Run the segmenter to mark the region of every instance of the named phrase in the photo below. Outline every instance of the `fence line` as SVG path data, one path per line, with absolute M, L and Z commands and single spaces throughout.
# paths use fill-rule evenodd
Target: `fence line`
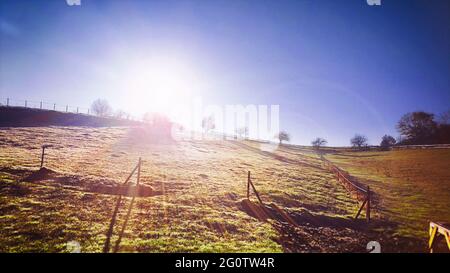
M 35 109 L 48 110 L 62 112 L 74 113 L 91 115 L 90 108 L 76 106 L 68 105 L 69 104 L 63 105 L 44 101 L 24 100 L 17 100 L 13 99 L 9 98 L 0 98 L 0 106 L 20 107 L 27 108 Z
M 359 185 L 354 182 L 350 179 L 349 174 L 338 167 L 331 162 L 320 154 L 322 161 L 326 163 L 329 170 L 335 174 L 338 181 L 339 182 L 343 183 L 345 187 L 349 192 L 354 193 L 356 192 L 356 198 L 358 201 L 362 201 L 362 204 L 358 210 L 354 218 L 357 219 L 361 213 L 364 207 L 366 208 L 366 218 L 367 222 L 370 222 L 371 205 L 373 192 L 371 191 L 369 186 L 364 187 L 363 185 Z
M 396 145 L 389 148 L 392 150 L 399 150 L 416 149 L 448 149 L 450 148 L 450 144 L 433 144 L 431 145 Z
M 91 112 L 93 111 L 89 108 L 69 105 L 69 104 L 64 105 L 60 104 L 43 101 L 27 100 L 20 100 L 12 99 L 8 97 L 4 98 L 5 97 L 0 97 L 0 107 L 19 107 L 23 108 L 44 110 L 53 111 L 64 113 L 80 114 L 81 115 L 98 116 Z M 138 121 L 142 121 L 142 119 L 137 118 L 127 114 L 127 118 L 111 115 L 103 117 L 106 118 L 117 118 L 125 120 Z

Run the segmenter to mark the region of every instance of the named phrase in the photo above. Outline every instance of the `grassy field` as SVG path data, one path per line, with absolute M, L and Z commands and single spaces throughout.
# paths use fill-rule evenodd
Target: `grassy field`
M 450 223 L 450 149 L 426 149 L 424 150 L 408 150 L 377 152 L 348 152 L 332 154 L 327 157 L 339 166 L 348 171 L 360 181 L 368 185 L 380 196 L 379 213 L 392 221 L 400 223 L 396 230 L 397 234 L 427 238 L 429 221 L 438 221 Z
M 150 186 L 160 194 L 154 196 L 136 198 L 119 250 L 129 252 L 365 252 L 367 241 L 376 240 L 381 241 L 385 251 L 426 251 L 425 227 L 426 217 L 444 215 L 450 199 L 448 195 L 449 176 L 439 168 L 431 175 L 440 181 L 415 179 L 403 181 L 405 177 L 382 168 L 381 156 L 396 157 L 401 152 L 374 154 L 338 154 L 327 156 L 357 176 L 367 179 L 381 199 L 375 220 L 370 225 L 351 219 L 359 205 L 335 179 L 312 150 L 289 147 L 267 147 L 261 143 L 246 141 L 206 141 L 186 140 L 162 143 L 153 141 L 146 128 L 37 127 L 33 128 L 0 128 L 0 252 L 65 252 L 68 241 L 79 241 L 83 252 L 102 252 L 117 196 L 96 192 L 97 185 L 117 185 L 124 181 L 141 157 L 143 161 L 141 183 Z M 265 221 L 253 217 L 243 204 L 246 194 L 247 171 L 251 171 L 253 181 L 265 203 L 274 203 L 283 209 L 299 224 L 295 227 L 276 219 Z M 51 144 L 47 151 L 45 167 L 49 169 L 48 174 L 38 179 L 23 179 L 39 170 L 41 144 Z M 114 244 L 131 198 L 126 196 L 122 201 L 115 230 L 111 239 Z M 448 152 L 442 151 L 434 156 L 442 159 L 441 166 L 448 164 Z M 417 220 L 414 224 L 419 230 L 403 226 L 404 220 Z M 424 205 L 420 208 L 408 207 L 407 203 Z M 392 175 L 389 185 L 385 179 L 385 175 Z M 412 163 L 409 169 L 415 169 L 419 163 Z M 422 191 L 417 185 L 423 185 L 427 190 Z M 417 173 L 409 173 L 411 178 Z

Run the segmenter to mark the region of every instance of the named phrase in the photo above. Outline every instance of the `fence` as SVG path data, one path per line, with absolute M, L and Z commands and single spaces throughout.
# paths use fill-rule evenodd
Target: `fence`
M 42 101 L 24 100 L 17 100 L 9 98 L 0 98 L 0 107 L 19 107 L 24 108 L 44 110 L 53 111 L 83 115 L 96 116 L 89 108 L 69 105 L 64 105 Z M 134 116 L 128 114 L 124 112 L 119 111 L 118 114 L 105 116 L 101 116 L 104 118 L 109 118 L 142 122 L 146 122 L 142 118 L 138 118 Z
M 107 231 L 107 236 L 103 250 L 104 253 L 108 253 L 110 249 L 110 242 L 113 232 L 114 227 L 116 220 L 117 215 L 122 199 L 122 195 L 119 195 L 111 220 L 108 232 Z M 119 250 L 121 240 L 130 216 L 133 205 L 135 200 L 135 196 L 133 196 L 130 203 L 125 219 L 121 229 L 113 251 L 116 252 Z M 139 187 L 140 178 L 140 174 L 142 161 L 140 157 L 138 163 L 136 166 L 122 185 L 126 185 L 130 180 L 134 173 L 137 173 L 136 187 Z
M 435 144 L 433 145 L 403 145 L 393 146 L 392 145 L 391 150 L 397 150 L 422 149 L 450 149 L 450 144 Z
M 273 203 L 271 203 L 267 206 L 264 204 L 257 190 L 252 181 L 251 177 L 251 173 L 252 172 L 248 171 L 247 186 L 247 199 L 250 204 L 250 188 L 252 188 L 260 204 L 261 212 L 255 214 L 259 214 L 259 218 L 261 219 L 268 218 L 274 218 L 273 212 L 272 214 L 271 211 L 272 210 L 279 214 L 281 219 L 291 225 L 298 227 L 298 225 L 292 217 L 290 216 L 283 210 Z M 254 212 L 258 211 L 258 208 L 249 204 L 249 205 L 253 207 Z
M 49 110 L 53 111 L 73 113 L 84 114 L 90 115 L 91 113 L 89 108 L 67 105 L 62 105 L 43 101 L 23 100 L 17 100 L 9 98 L 0 98 L 0 106 L 21 107 L 34 109 Z
M 110 243 L 114 228 L 118 212 L 121 202 L 122 198 L 122 194 L 119 194 L 113 214 L 111 220 L 107 234 L 105 244 L 103 250 L 104 254 L 105 253 L 109 252 L 110 248 Z M 113 249 L 114 253 L 118 252 L 120 245 L 120 243 L 127 225 L 131 212 L 133 206 L 135 201 L 135 196 L 133 196 L 130 203 L 124 222 L 120 231 L 119 236 L 117 240 Z M 136 183 L 136 189 L 139 189 L 140 178 L 142 161 L 140 157 L 137 164 L 135 167 L 122 185 L 127 185 L 130 180 L 135 173 L 137 174 Z M 42 148 L 40 168 L 42 169 L 44 166 L 45 153 L 45 149 L 53 146 L 50 145 L 43 145 Z
M 355 220 L 359 217 L 364 207 L 366 208 L 366 218 L 367 222 L 370 222 L 371 212 L 371 208 L 372 196 L 373 194 L 369 186 L 359 185 L 355 182 L 353 182 L 349 176 L 349 174 L 339 168 L 332 163 L 321 155 L 320 154 L 321 159 L 326 163 L 329 170 L 335 174 L 338 181 L 342 183 L 347 190 L 355 196 L 357 200 L 362 202 L 362 203 L 355 216 Z

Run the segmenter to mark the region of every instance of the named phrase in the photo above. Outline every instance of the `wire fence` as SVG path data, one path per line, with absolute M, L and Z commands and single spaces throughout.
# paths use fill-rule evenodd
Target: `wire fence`
M 90 108 L 76 106 L 68 105 L 63 105 L 44 101 L 24 100 L 19 100 L 8 98 L 0 98 L 0 106 L 20 107 L 36 109 L 49 110 L 61 112 L 76 113 L 81 114 L 92 115 Z
M 93 116 L 97 116 L 90 108 L 84 107 L 75 106 L 67 104 L 66 105 L 60 104 L 44 101 L 26 100 L 22 100 L 14 99 L 6 97 L 0 97 L 0 107 L 20 107 L 24 108 L 45 110 L 61 112 L 68 113 L 73 113 L 77 114 Z M 111 113 L 105 116 L 101 116 L 104 118 L 111 118 L 124 120 L 137 121 L 143 121 L 142 117 L 141 119 L 121 111 L 116 112 L 118 113 Z

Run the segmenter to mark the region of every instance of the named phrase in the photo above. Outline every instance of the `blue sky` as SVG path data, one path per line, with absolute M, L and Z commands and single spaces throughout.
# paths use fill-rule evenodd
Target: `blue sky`
M 365 134 L 372 144 L 378 144 L 384 134 L 398 135 L 394 125 L 404 113 L 419 110 L 440 113 L 450 109 L 450 3 L 445 0 L 383 0 L 381 6 L 368 6 L 365 0 L 338 1 L 326 0 L 268 1 L 131 1 L 82 0 L 82 6 L 68 6 L 64 0 L 40 1 L 1 0 L 0 5 L 0 97 L 44 101 L 88 107 L 96 98 L 106 98 L 114 108 L 131 112 L 138 115 L 152 107 L 151 98 L 164 96 L 165 91 L 155 91 L 158 86 L 142 91 L 142 66 L 163 76 L 177 78 L 172 87 L 189 86 L 190 94 L 202 96 L 206 104 L 280 104 L 281 128 L 291 132 L 293 143 L 308 144 L 316 135 L 328 139 L 330 145 L 348 145 L 351 137 L 356 133 Z M 168 94 L 176 98 L 180 94 Z

